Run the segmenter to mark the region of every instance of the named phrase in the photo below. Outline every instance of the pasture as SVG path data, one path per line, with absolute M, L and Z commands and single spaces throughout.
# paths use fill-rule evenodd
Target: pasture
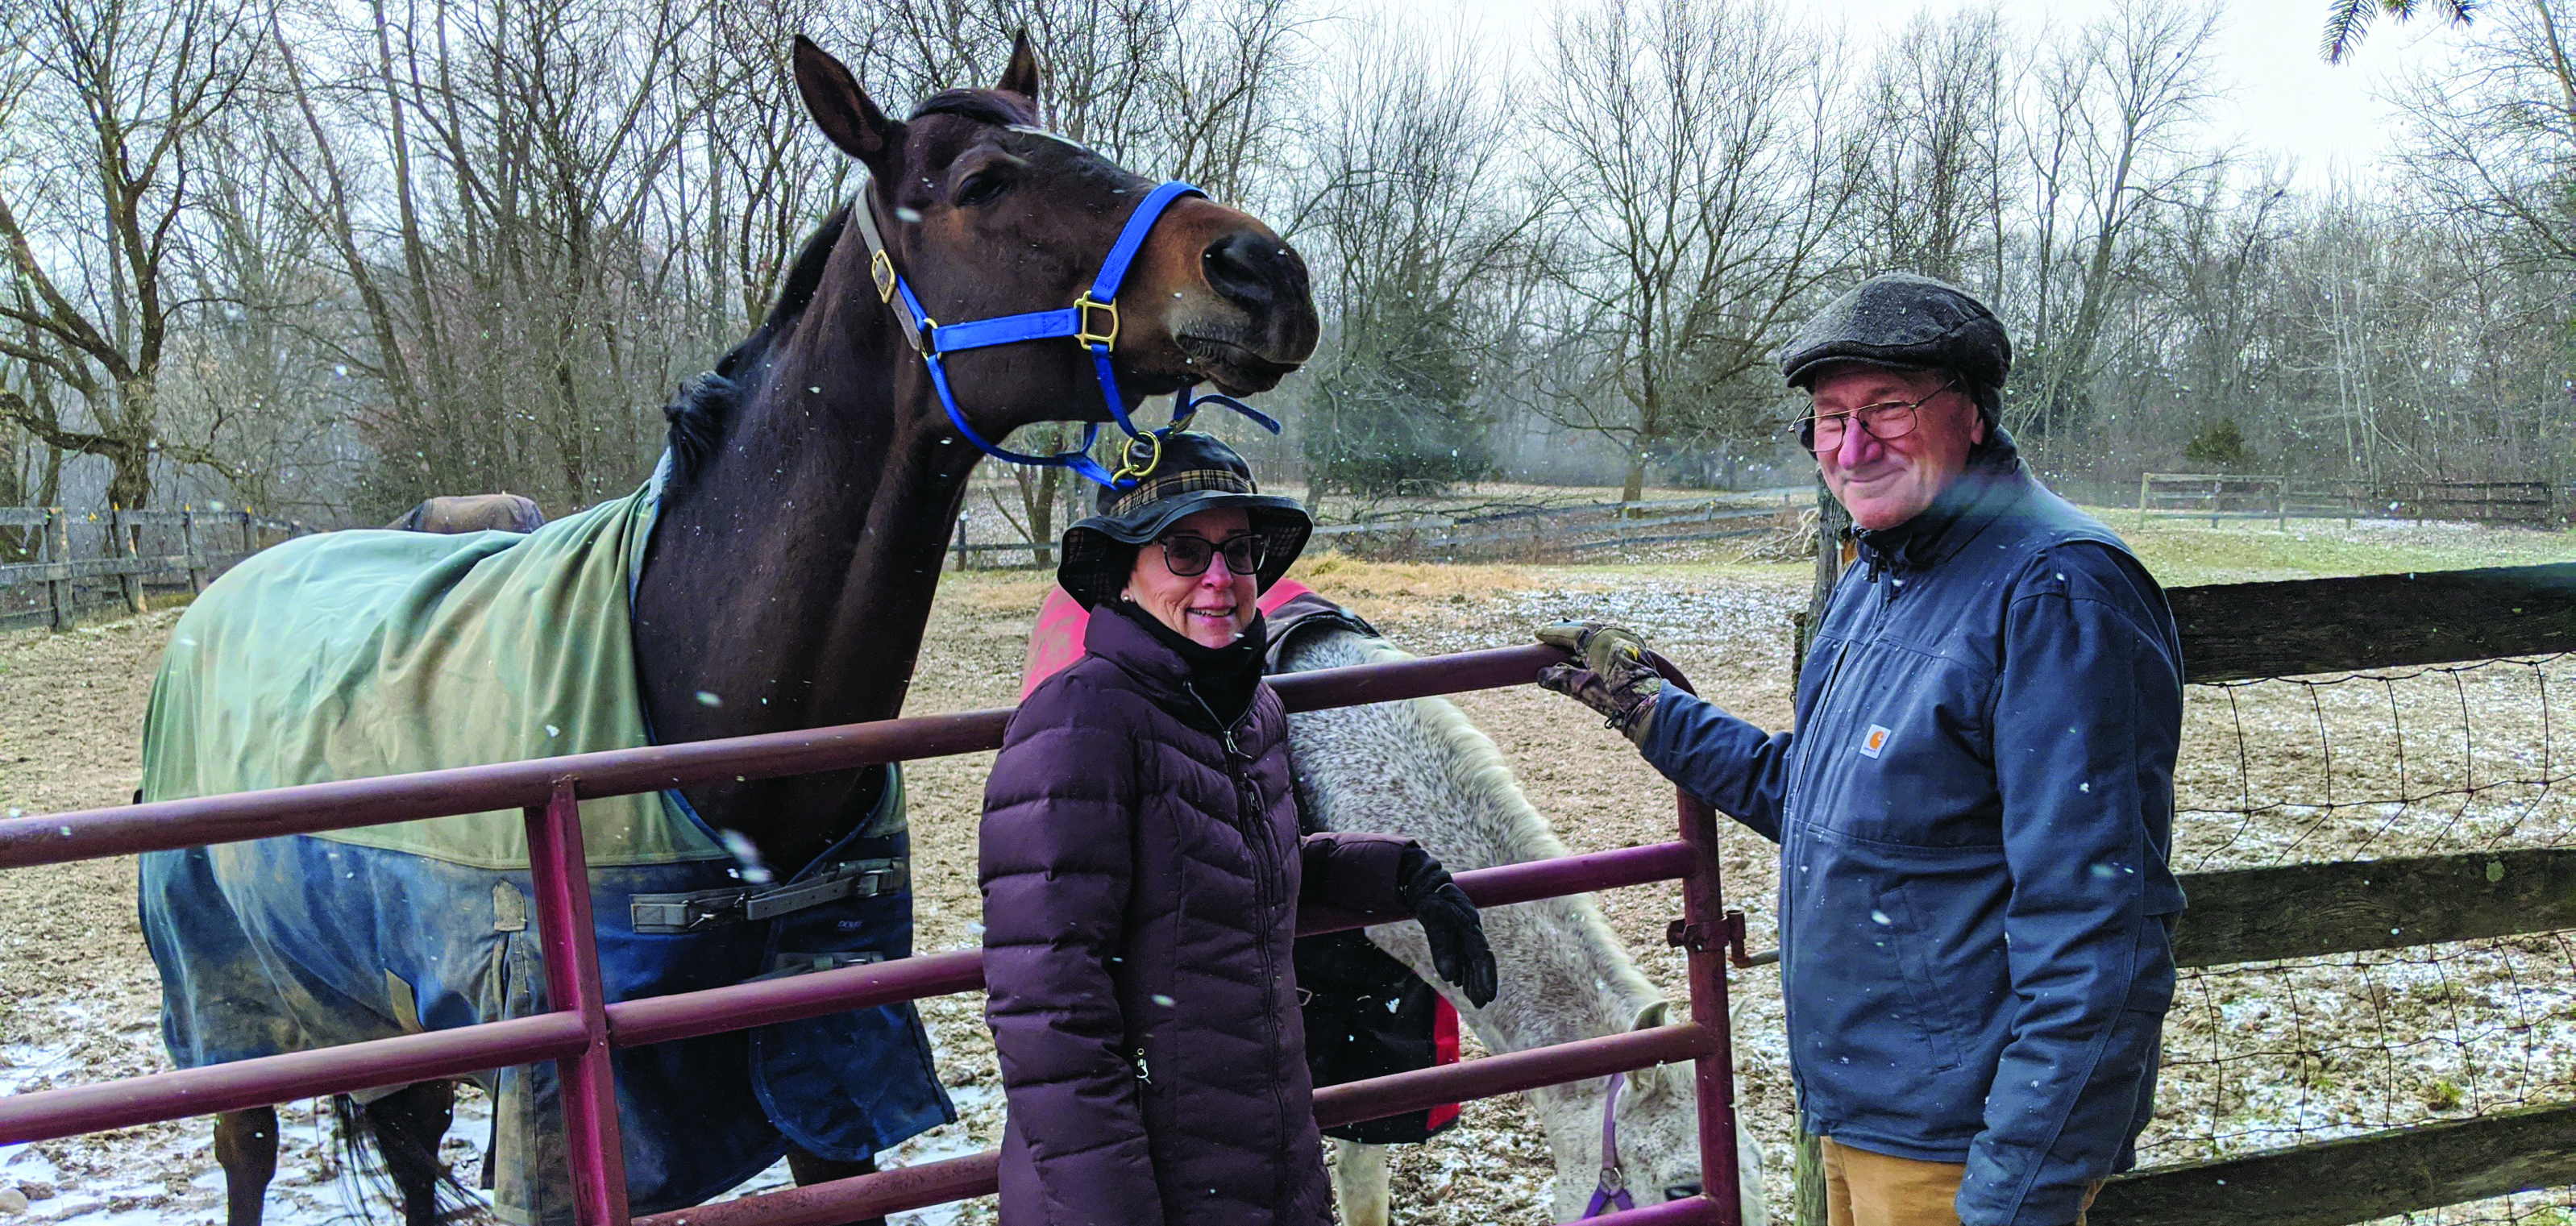
M 2576 951 L 2561 934 L 2224 969 L 2188 977 L 2169 1030 L 2169 1076 L 2147 1160 L 2180 1161 L 2566 1097 L 2576 1078 Z M 2414 670 L 2365 682 L 2194 687 L 2188 710 L 2175 857 L 2180 871 L 2576 843 L 2576 812 L 2549 782 L 2576 759 L 2576 662 L 2555 660 L 2458 672 Z M 1519 643 L 1535 625 L 1576 615 L 1630 624 L 1687 669 L 1704 693 L 1766 726 L 1788 721 L 1792 615 L 1807 600 L 1808 563 L 1735 563 L 1732 541 L 1573 566 L 1430 565 L 1311 558 L 1294 573 L 1419 654 Z M 157 985 L 134 922 L 133 863 L 121 860 L 0 874 L 0 1089 L 30 1090 L 158 1069 Z M 138 730 L 154 664 L 175 613 L 162 611 L 60 634 L 29 630 L 0 637 L 0 806 L 38 812 L 120 803 L 135 784 Z M 2210 525 L 2104 512 L 2168 585 L 2568 561 L 2568 535 L 2460 526 L 2335 521 Z M 1670 791 L 1621 740 L 1568 701 L 1525 687 L 1457 699 L 1500 744 L 1531 798 L 1576 852 L 1670 838 Z M 21 1221 L 99 1223 L 216 1221 L 222 1197 L 202 1120 L 0 1151 L 0 1188 L 38 1193 Z M 1463 1125 L 1427 1146 L 1395 1151 L 1397 1221 L 1447 1225 L 1544 1222 L 1545 1149 L 1516 1100 L 1470 1104 Z M 1049 580 L 1027 572 L 951 574 L 941 586 L 907 715 L 1004 706 L 1016 695 L 1026 633 Z M 909 773 L 921 951 L 975 944 L 974 829 L 988 753 L 918 763 Z M 965 1120 L 898 1150 L 896 1162 L 986 1149 L 1000 1140 L 1001 1105 L 974 995 L 926 1000 L 922 1008 Z M 1735 971 L 1746 1118 L 1768 1148 L 1775 1206 L 1789 1206 L 1789 1116 L 1774 972 Z M 333 1221 L 345 1192 L 323 1168 L 312 1104 L 280 1110 L 286 1133 L 272 1221 Z M 1653 980 L 1679 994 L 1682 960 L 1661 939 L 1679 899 L 1670 885 L 1604 894 L 1607 913 Z M 1770 948 L 1771 847 L 1733 827 L 1723 831 L 1729 900 L 1749 913 L 1753 949 Z M 2443 1219 L 2563 1223 L 2565 1190 L 2524 1203 L 2469 1207 Z M 468 1102 L 448 1147 L 470 1179 L 483 1121 Z M 925 1221 L 989 1221 L 972 1206 L 922 1215 Z

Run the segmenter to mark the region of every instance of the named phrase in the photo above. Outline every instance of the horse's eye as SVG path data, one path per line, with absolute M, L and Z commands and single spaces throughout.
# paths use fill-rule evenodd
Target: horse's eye
M 987 171 L 971 175 L 957 190 L 953 202 L 956 207 L 975 207 L 990 203 L 1006 192 L 1011 187 L 1011 181 L 1005 174 Z

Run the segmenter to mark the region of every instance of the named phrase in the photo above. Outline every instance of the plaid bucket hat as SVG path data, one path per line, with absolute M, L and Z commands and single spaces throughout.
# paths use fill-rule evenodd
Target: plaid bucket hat
M 1256 578 L 1258 590 L 1269 589 L 1298 557 L 1313 529 L 1313 519 L 1296 499 L 1259 493 L 1247 462 L 1227 444 L 1209 434 L 1177 431 L 1162 437 L 1159 446 L 1150 438 L 1132 439 L 1125 453 L 1127 471 L 1142 471 L 1133 489 L 1101 488 L 1095 514 L 1071 525 L 1062 537 L 1058 577 L 1061 586 L 1086 608 L 1117 597 L 1131 574 L 1137 548 L 1160 537 L 1179 520 L 1201 511 L 1238 506 L 1246 511 L 1251 531 L 1265 538 L 1266 554 Z

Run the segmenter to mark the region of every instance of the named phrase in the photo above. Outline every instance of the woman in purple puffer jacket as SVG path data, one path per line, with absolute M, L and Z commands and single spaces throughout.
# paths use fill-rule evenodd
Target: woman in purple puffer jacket
M 1312 521 L 1293 499 L 1258 494 L 1243 459 L 1211 436 L 1175 432 L 1136 489 L 1102 491 L 1100 512 L 1066 531 L 1058 580 L 1091 610 L 1083 658 L 1034 689 L 1014 716 L 988 785 L 981 840 L 988 1009 L 1010 1109 L 999 1174 L 1002 1226 L 1322 1226 L 1333 1218 L 1313 1106 L 1290 949 L 1301 902 L 1422 921 L 1440 972 L 1480 1006 L 1492 1000 L 1497 977 L 1475 908 L 1433 859 L 1406 839 L 1349 833 L 1301 834 L 1280 702 L 1264 682 L 1258 592 L 1278 579 L 1306 541 Z

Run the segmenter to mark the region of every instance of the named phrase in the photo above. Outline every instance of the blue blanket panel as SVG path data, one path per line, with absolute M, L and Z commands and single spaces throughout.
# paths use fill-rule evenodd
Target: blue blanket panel
M 146 937 L 165 981 L 164 1039 L 182 1068 L 532 1015 L 550 1008 L 528 873 L 484 870 L 394 851 L 292 836 L 147 854 L 141 858 L 141 909 Z M 823 1158 L 859 1160 L 955 1118 L 915 1009 L 900 1004 L 621 1051 L 614 1056 L 630 1202 L 638 1214 L 696 1205 L 771 1166 L 791 1142 Z M 593 869 L 592 885 L 603 992 L 612 1002 L 729 985 L 777 967 L 901 958 L 912 952 L 910 891 L 829 902 L 770 919 L 682 933 L 635 932 L 630 897 L 741 888 L 728 864 L 696 863 Z M 551 1064 L 499 1070 L 479 1080 L 495 1101 L 494 1140 L 485 1171 L 500 1171 L 494 1206 L 509 1220 L 545 1223 L 571 1221 L 556 1079 Z M 907 833 L 847 839 L 816 864 L 909 856 Z

